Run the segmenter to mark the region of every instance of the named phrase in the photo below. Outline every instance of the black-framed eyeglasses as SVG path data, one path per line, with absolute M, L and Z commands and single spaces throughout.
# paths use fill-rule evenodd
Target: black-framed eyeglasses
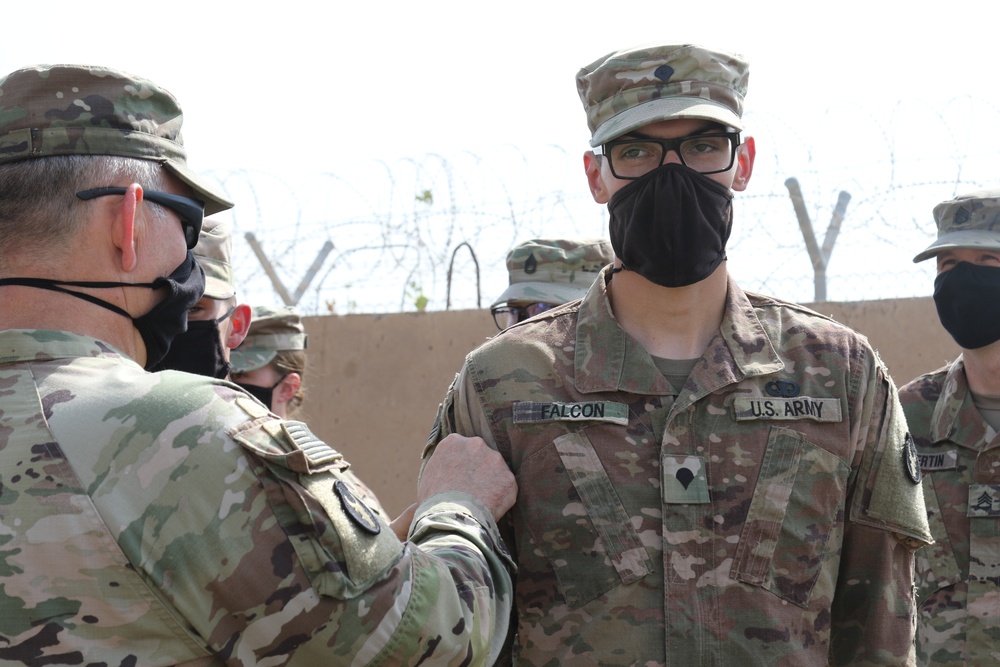
M 204 202 L 191 198 L 164 192 L 143 189 L 143 196 L 145 200 L 164 206 L 177 214 L 180 219 L 188 249 L 193 249 L 198 241 L 204 218 Z M 85 190 L 75 194 L 81 200 L 91 200 L 101 196 L 122 195 L 126 192 L 126 187 L 105 187 Z
M 595 154 L 604 155 L 608 160 L 612 174 L 618 179 L 627 180 L 637 179 L 662 165 L 668 152 L 676 152 L 682 164 L 703 174 L 708 174 L 724 172 L 732 168 L 740 141 L 740 131 L 698 134 L 668 139 L 657 138 L 634 134 L 627 138 L 611 141 L 595 149 Z
M 495 324 L 501 331 L 517 323 L 539 314 L 555 307 L 553 304 L 545 303 L 531 303 L 521 306 L 515 306 L 511 305 L 494 307 L 491 310 Z

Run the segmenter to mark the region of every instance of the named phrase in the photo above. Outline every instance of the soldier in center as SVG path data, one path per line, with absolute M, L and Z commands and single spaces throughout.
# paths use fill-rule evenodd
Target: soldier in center
M 511 648 L 518 665 L 736 665 L 913 664 L 913 550 L 931 541 L 919 484 L 920 472 L 893 385 L 882 362 L 863 336 L 802 306 L 743 291 L 727 272 L 726 247 L 733 219 L 733 193 L 748 187 L 756 149 L 741 120 L 749 67 L 742 57 L 692 45 L 660 45 L 613 52 L 579 71 L 576 80 L 592 136 L 583 163 L 594 200 L 608 206 L 615 263 L 604 270 L 584 298 L 510 327 L 469 355 L 442 405 L 424 457 L 449 432 L 481 436 L 504 456 L 519 482 L 519 500 L 509 516 L 518 568 L 516 588 L 517 635 Z

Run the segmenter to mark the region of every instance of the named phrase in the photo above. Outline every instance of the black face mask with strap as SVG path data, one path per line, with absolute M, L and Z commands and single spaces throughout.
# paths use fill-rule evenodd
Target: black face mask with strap
M 670 163 L 661 166 L 633 181 L 614 194 L 608 204 L 610 216 L 610 239 L 623 270 L 633 271 L 654 283 L 666 287 L 681 287 L 696 283 L 710 276 L 726 257 L 725 249 L 732 227 L 732 193 L 729 188 L 683 165 Z
M 248 384 L 238 382 L 234 383 L 249 393 L 270 409 L 273 409 L 273 391 L 284 381 L 288 374 L 281 377 L 277 382 L 270 387 Z
M 231 369 L 231 365 L 226 358 L 221 339 L 219 324 L 229 318 L 235 310 L 235 306 L 219 318 L 212 320 L 189 321 L 185 332 L 178 335 L 171 341 L 168 351 L 161 361 L 148 369 L 154 372 L 165 370 L 176 370 L 225 380 Z
M 942 325 L 963 349 L 979 349 L 1000 340 L 1000 267 L 976 265 L 968 262 L 959 262 L 952 268 L 936 276 L 933 297 Z
M 0 278 L 0 285 L 13 285 L 31 287 L 64 293 L 97 305 L 130 319 L 140 334 L 146 348 L 147 359 L 145 368 L 149 369 L 156 365 L 165 355 L 173 339 L 186 330 L 188 310 L 201 298 L 205 287 L 204 272 L 189 249 L 185 261 L 167 277 L 161 277 L 149 283 L 133 283 L 90 281 L 63 281 L 40 278 Z M 99 289 L 126 287 L 136 287 L 156 290 L 167 288 L 169 293 L 147 313 L 139 317 L 132 317 L 126 310 L 92 295 L 68 289 L 72 287 Z

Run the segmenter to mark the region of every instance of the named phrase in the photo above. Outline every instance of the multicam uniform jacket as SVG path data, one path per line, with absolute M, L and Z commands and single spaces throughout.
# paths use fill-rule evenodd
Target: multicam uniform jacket
M 934 544 L 916 552 L 916 570 L 918 609 L 917 645 L 918 663 L 932 665 L 1000 665 L 1000 439 L 974 406 L 961 356 L 950 365 L 916 379 L 900 389 L 900 401 L 917 446 L 923 474 L 923 490 Z
M 310 434 L 301 423 L 280 421 L 254 400 L 228 383 L 171 371 L 152 375 L 102 342 L 62 331 L 0 331 L 0 664 L 141 666 L 180 665 L 486 665 L 502 644 L 512 593 L 505 551 L 489 512 L 470 496 L 458 493 L 437 495 L 418 508 L 409 543 L 399 543 L 385 521 L 356 497 L 342 456 Z
M 677 397 L 646 351 L 620 328 L 611 314 L 603 275 L 583 298 L 508 329 L 471 354 L 444 401 L 425 456 L 447 432 L 480 435 L 506 457 L 519 483 L 518 502 L 510 515 L 518 570 L 515 595 L 518 624 L 515 651 L 519 665 L 769 665 L 913 664 L 913 550 L 929 541 L 912 441 L 908 443 L 895 389 L 864 337 L 807 309 L 744 292 L 731 280 L 723 323 Z

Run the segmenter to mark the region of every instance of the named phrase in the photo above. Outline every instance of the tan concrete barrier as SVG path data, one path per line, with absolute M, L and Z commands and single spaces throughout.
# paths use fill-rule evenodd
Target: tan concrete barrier
M 304 320 L 309 337 L 309 365 L 305 382 L 307 393 L 303 416 L 317 435 L 344 453 L 361 477 L 372 487 L 390 514 L 397 514 L 413 500 L 420 457 L 439 403 L 467 352 L 497 332 L 488 310 L 442 312 L 309 317 Z M 903 384 L 919 374 L 939 367 L 957 355 L 958 348 L 938 322 L 933 302 L 930 298 L 820 304 L 812 308 L 866 334 L 886 363 L 897 384 Z

